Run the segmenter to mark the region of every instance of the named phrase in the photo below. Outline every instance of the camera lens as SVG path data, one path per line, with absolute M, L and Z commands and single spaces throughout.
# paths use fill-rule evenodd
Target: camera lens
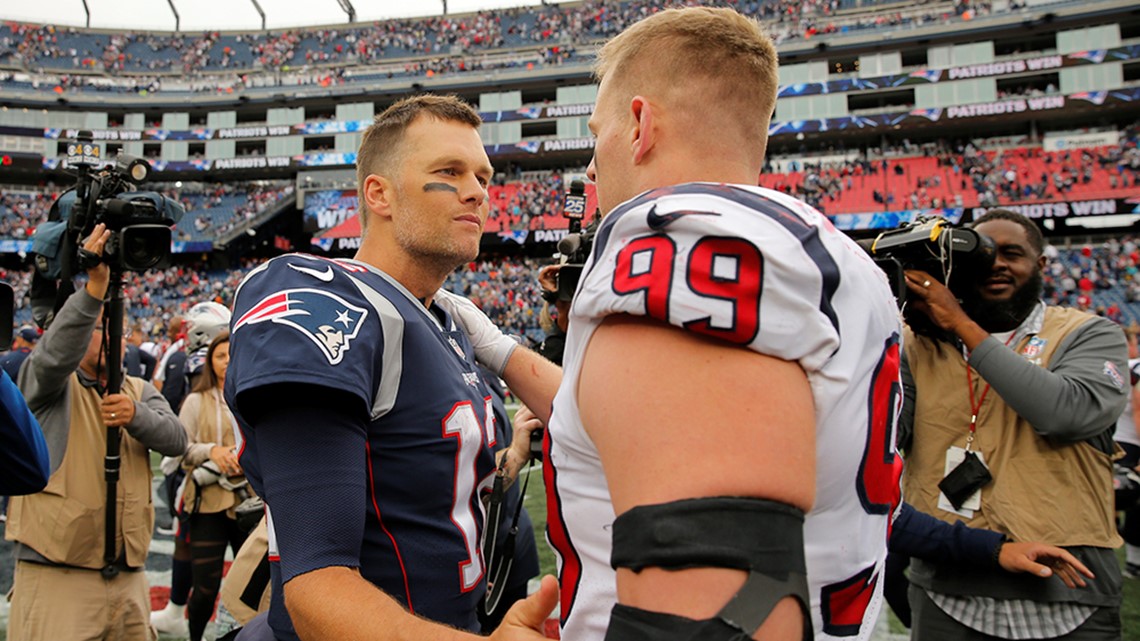
M 141 271 L 157 266 L 168 255 L 170 250 L 171 234 L 170 229 L 162 225 L 134 225 L 124 228 L 119 234 L 118 250 L 120 263 L 126 270 Z

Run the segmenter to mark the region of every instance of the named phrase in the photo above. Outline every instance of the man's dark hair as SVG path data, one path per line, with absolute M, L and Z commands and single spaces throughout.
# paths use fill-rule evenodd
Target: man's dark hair
M 973 222 L 972 227 L 976 227 L 983 223 L 995 220 L 1005 220 L 1021 225 L 1026 231 L 1027 238 L 1038 256 L 1044 252 L 1045 241 L 1042 233 L 1038 227 L 1031 219 L 1011 210 L 999 208 L 989 210 Z
M 478 129 L 482 123 L 480 116 L 468 103 L 453 95 L 422 94 L 405 98 L 395 103 L 374 118 L 374 122 L 364 132 L 357 156 L 357 177 L 358 189 L 363 192 L 365 179 L 372 173 L 391 173 L 399 161 L 400 145 L 407 128 L 422 115 L 444 122 L 456 122 Z

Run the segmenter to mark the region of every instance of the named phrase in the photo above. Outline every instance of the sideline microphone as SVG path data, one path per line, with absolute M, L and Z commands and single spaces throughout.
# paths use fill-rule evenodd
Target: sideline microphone
M 581 231 L 581 222 L 584 217 L 586 206 L 585 186 L 582 180 L 572 180 L 569 191 L 565 197 L 563 209 L 563 216 L 569 220 L 569 234 L 575 234 Z

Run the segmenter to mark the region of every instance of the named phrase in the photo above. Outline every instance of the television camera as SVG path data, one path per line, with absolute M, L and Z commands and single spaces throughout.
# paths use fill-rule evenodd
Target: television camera
M 968 287 L 992 268 L 996 252 L 994 243 L 990 238 L 970 228 L 956 227 L 941 217 L 920 217 L 910 223 L 857 242 L 887 275 L 891 288 L 906 321 L 916 333 L 937 337 L 942 333 L 924 315 L 915 313 L 905 305 L 909 296 L 903 271 L 915 269 L 924 271 L 945 285 L 961 299 L 962 287 Z
M 103 263 L 110 267 L 110 279 L 103 319 L 103 343 L 100 354 L 106 358 L 106 390 L 108 394 L 120 393 L 122 381 L 122 346 L 124 319 L 124 273 L 157 267 L 169 260 L 171 252 L 172 226 L 182 218 L 184 207 L 159 193 L 135 191 L 147 178 L 152 167 L 145 160 L 120 153 L 111 165 L 105 165 L 90 131 L 80 131 L 74 142 L 68 144 L 67 163 L 78 172 L 76 185 L 53 203 L 48 221 L 39 225 L 33 237 L 35 272 L 32 285 L 33 318 L 45 329 L 74 290 L 74 277 Z M 106 450 L 104 462 L 106 489 L 105 536 L 103 575 L 107 577 L 116 576 L 116 499 L 120 465 L 121 433 L 119 429 L 106 429 Z M 101 222 L 112 233 L 101 255 L 82 248 L 82 239 L 87 238 Z
M 71 263 L 72 253 L 66 245 L 78 248 L 80 240 L 88 235 L 97 224 L 104 223 L 112 233 L 101 260 L 117 271 L 142 271 L 164 264 L 170 257 L 172 228 L 185 213 L 180 203 L 155 192 L 136 191 L 138 185 L 145 181 L 152 170 L 146 160 L 120 153 L 112 164 L 103 166 L 100 149 L 92 140 L 90 132 L 81 131 L 74 142 L 69 143 L 67 161 L 78 172 L 75 188 L 64 193 L 53 206 L 50 219 L 37 229 L 32 243 L 37 271 L 49 278 L 68 278 L 91 266 L 92 257 L 83 255 L 81 250 L 75 250 L 76 263 Z

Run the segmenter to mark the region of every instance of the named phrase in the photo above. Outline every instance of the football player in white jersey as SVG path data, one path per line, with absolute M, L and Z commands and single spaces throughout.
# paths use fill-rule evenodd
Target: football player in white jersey
M 900 324 L 886 278 L 864 253 L 814 209 L 779 192 L 757 188 L 777 86 L 776 49 L 757 23 L 727 9 L 692 8 L 663 11 L 631 27 L 601 48 L 596 69 L 600 87 L 590 127 L 597 140 L 589 170 L 604 214 L 572 304 L 562 380 L 549 421 L 545 449 L 549 539 L 559 555 L 563 638 L 578 640 L 765 638 L 867 639 L 881 605 L 882 575 L 890 520 L 899 503 L 900 460 L 894 452 L 894 431 L 900 403 L 899 358 Z M 461 312 L 478 355 L 506 350 L 478 315 Z M 504 377 L 510 385 L 520 359 L 521 349 L 511 353 Z

